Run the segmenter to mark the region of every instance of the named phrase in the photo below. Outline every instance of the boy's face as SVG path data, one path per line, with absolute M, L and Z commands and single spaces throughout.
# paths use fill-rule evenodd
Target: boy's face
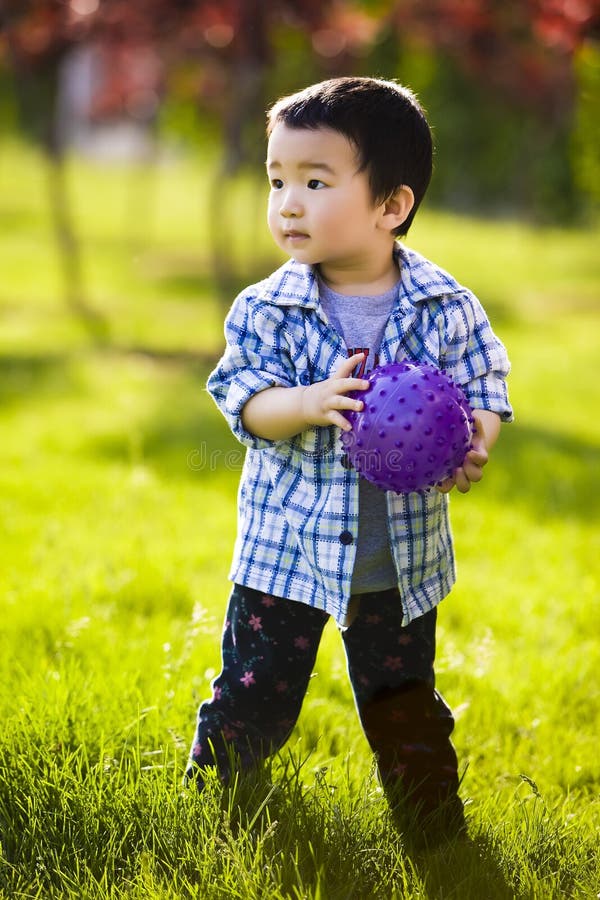
M 345 136 L 329 128 L 310 129 L 289 127 L 280 122 L 273 128 L 268 144 L 267 171 L 271 186 L 268 211 L 268 224 L 276 243 L 287 253 L 301 263 L 318 264 L 326 281 L 330 272 L 334 281 L 344 274 L 358 271 L 372 256 L 374 247 L 391 242 L 392 236 L 382 225 L 382 206 L 373 203 L 366 172 L 358 170 L 357 150 Z

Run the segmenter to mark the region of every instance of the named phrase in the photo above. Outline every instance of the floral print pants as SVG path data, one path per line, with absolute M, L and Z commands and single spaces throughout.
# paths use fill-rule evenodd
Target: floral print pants
M 456 797 L 458 788 L 457 759 L 450 738 L 454 725 L 452 714 L 434 685 L 434 672 L 436 609 L 402 627 L 402 607 L 397 589 L 361 595 L 357 614 L 349 628 L 341 630 L 351 684 L 361 724 L 377 760 L 380 777 L 389 794 L 399 789 L 428 810 Z M 229 601 L 222 638 L 222 671 L 213 683 L 213 697 L 200 705 L 196 732 L 192 747 L 188 775 L 202 789 L 204 767 L 216 765 L 224 782 L 229 779 L 232 764 L 246 769 L 281 748 L 290 735 L 301 710 L 324 627 L 330 616 L 318 609 L 235 585 Z

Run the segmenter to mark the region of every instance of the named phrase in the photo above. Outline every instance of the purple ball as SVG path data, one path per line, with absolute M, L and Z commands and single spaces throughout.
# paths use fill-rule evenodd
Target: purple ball
M 428 490 L 452 474 L 453 470 L 461 465 L 471 445 L 473 420 L 471 409 L 463 392 L 444 372 L 425 363 L 417 364 L 405 361 L 376 367 L 366 378 L 371 384 L 366 391 L 353 392 L 352 396 L 364 401 L 362 412 L 344 412 L 353 427 L 349 432 L 342 432 L 341 440 L 347 456 L 357 472 L 381 489 L 404 493 Z

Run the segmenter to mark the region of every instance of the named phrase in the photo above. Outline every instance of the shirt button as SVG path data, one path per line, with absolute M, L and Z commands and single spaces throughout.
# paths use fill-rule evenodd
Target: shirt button
M 339 538 L 340 542 L 344 545 L 348 545 L 352 544 L 354 539 L 352 534 L 349 530 L 345 530 L 340 533 Z

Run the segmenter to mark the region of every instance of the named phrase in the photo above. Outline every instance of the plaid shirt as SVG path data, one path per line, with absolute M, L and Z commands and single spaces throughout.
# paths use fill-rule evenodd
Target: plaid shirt
M 338 427 L 312 426 L 293 438 L 275 442 L 254 436 L 243 428 L 240 414 L 246 402 L 256 393 L 273 386 L 307 385 L 328 378 L 348 355 L 341 336 L 329 325 L 320 304 L 316 272 L 309 266 L 290 261 L 264 280 L 240 293 L 225 320 L 226 351 L 208 381 L 208 389 L 236 436 L 247 448 L 239 494 L 238 529 L 230 578 L 245 586 L 321 608 L 343 625 L 348 608 L 358 529 L 358 474 L 342 465 L 343 452 Z M 493 332 L 478 299 L 445 272 L 399 243 L 395 252 L 400 271 L 398 299 L 389 319 L 379 352 L 381 364 L 404 359 L 427 362 L 445 370 L 463 389 L 473 408 L 495 411 L 506 421 L 513 419 L 504 380 L 510 368 L 505 349 Z M 387 491 L 388 529 L 406 623 L 431 609 L 449 592 L 455 580 L 455 566 L 448 512 L 448 496 L 435 491 L 400 495 Z

